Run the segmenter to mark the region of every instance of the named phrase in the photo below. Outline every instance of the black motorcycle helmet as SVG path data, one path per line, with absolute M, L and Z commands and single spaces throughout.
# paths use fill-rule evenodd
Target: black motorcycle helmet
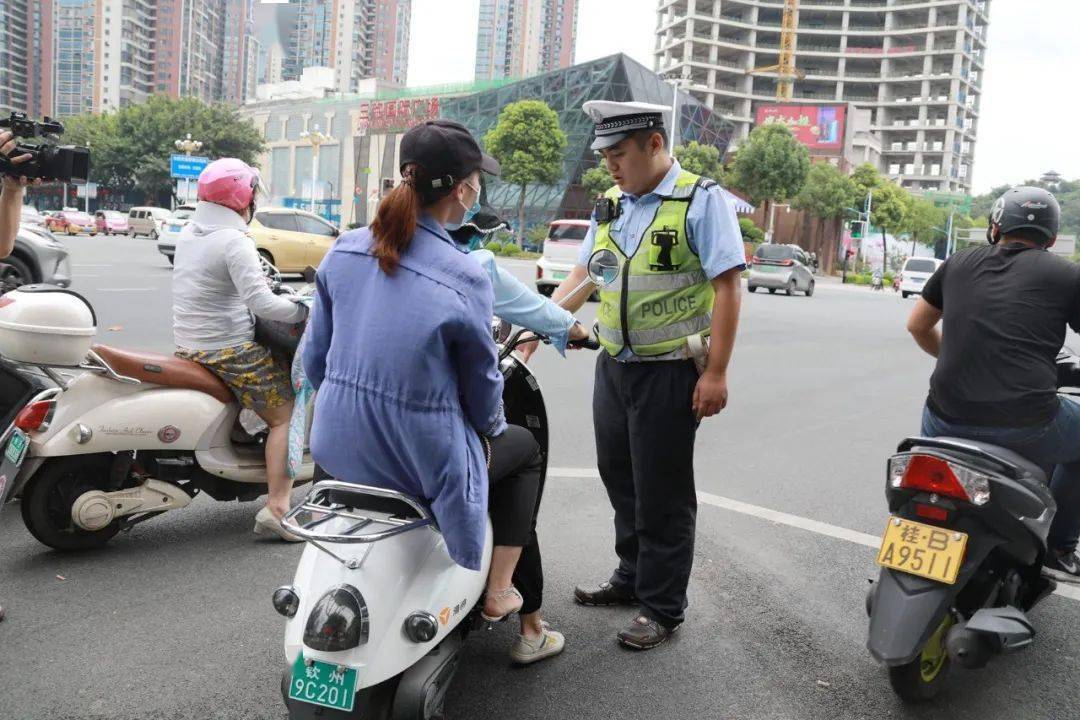
M 1018 234 L 1046 245 L 1056 238 L 1060 225 L 1060 205 L 1052 193 L 1037 187 L 1023 186 L 1010 189 L 997 199 L 991 209 L 988 218 L 987 239 L 992 244 L 996 244 L 1002 237 L 1012 234 Z

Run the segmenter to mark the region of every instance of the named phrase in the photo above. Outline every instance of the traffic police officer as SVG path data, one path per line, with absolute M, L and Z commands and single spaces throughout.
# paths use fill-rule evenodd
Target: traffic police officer
M 701 420 L 724 409 L 728 395 L 726 373 L 736 334 L 740 304 L 740 276 L 745 266 L 741 232 L 731 202 L 715 182 L 683 170 L 668 152 L 663 106 L 634 102 L 589 101 L 582 108 L 596 124 L 592 149 L 602 154 L 616 185 L 598 199 L 577 266 L 552 297 L 561 300 L 586 277 L 588 258 L 597 249 L 610 248 L 622 262 L 622 273 L 616 283 L 600 290 L 599 337 L 606 351 L 599 354 L 595 374 L 593 409 L 599 471 L 615 513 L 615 549 L 620 563 L 610 579 L 595 586 L 575 588 L 575 599 L 582 605 L 640 605 L 640 611 L 617 636 L 622 645 L 645 650 L 663 643 L 683 621 L 695 538 L 696 500 L 693 467 L 694 436 Z M 589 292 L 581 291 L 565 305 L 572 312 L 583 306 Z

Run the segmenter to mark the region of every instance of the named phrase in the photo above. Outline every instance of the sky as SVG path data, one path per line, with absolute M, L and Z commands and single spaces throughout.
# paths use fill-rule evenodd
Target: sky
M 1080 119 L 1080 91 L 1076 91 L 1076 68 L 1080 62 L 1080 44 L 1076 43 L 1076 29 L 1080 27 L 1080 0 L 991 0 L 990 28 L 973 181 L 976 194 L 998 185 L 1036 178 L 1046 171 L 1054 169 L 1070 179 L 1080 178 L 1080 144 L 1062 135 L 1069 118 Z M 472 81 L 479 0 L 413 0 L 409 73 L 409 85 L 419 86 Z M 583 62 L 622 51 L 651 69 L 657 0 L 580 0 L 576 62 Z

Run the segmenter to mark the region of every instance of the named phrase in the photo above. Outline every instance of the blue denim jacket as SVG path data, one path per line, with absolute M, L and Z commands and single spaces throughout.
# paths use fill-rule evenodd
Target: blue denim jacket
M 457 249 L 444 229 L 429 217 L 422 217 L 394 275 L 383 274 L 371 252 L 373 238 L 366 227 L 342 235 L 322 262 L 317 275 L 316 294 L 303 349 L 304 370 L 317 392 L 311 439 L 312 458 L 339 480 L 393 489 L 429 502 L 454 561 L 471 570 L 480 570 L 486 524 L 488 489 L 486 461 L 480 434 L 498 435 L 506 428 L 501 403 L 503 383 L 490 330 L 494 298 L 490 278 L 480 264 Z

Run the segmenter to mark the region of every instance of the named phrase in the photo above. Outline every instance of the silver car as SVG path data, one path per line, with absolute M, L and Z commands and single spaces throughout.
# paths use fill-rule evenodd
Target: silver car
M 767 288 L 771 294 L 781 289 L 790 296 L 797 292 L 804 292 L 808 297 L 813 294 L 815 284 L 810 256 L 801 248 L 790 244 L 764 244 L 757 249 L 751 261 L 748 282 L 748 292 L 755 292 L 758 287 Z
M 25 284 L 38 283 L 48 283 L 63 287 L 69 287 L 71 283 L 71 270 L 66 246 L 54 237 L 49 230 L 35 225 L 21 224 L 16 237 L 14 248 L 10 256 L 0 261 L 3 266 L 0 281 L 7 288 Z

